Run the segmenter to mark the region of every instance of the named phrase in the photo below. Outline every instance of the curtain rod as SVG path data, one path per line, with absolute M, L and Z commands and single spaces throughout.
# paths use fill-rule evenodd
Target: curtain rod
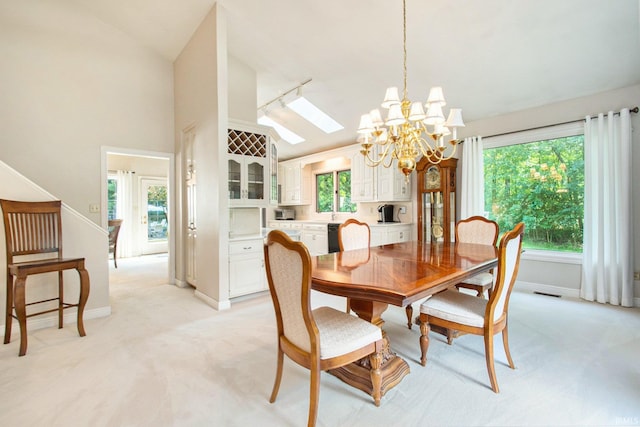
M 507 132 L 486 136 L 482 136 L 482 138 L 489 138 L 507 135 L 515 133 L 523 132 L 527 131 L 543 129 L 548 127 L 561 125 L 575 123 L 586 120 L 584 119 L 576 119 L 578 120 L 573 120 L 565 122 L 552 124 L 541 126 L 520 130 Z M 629 109 L 630 113 L 637 113 L 640 111 L 638 106 Z M 591 120 L 596 118 L 599 116 L 590 116 Z M 617 112 L 613 115 L 618 115 L 621 113 Z M 465 141 L 463 140 L 458 144 L 461 144 Z

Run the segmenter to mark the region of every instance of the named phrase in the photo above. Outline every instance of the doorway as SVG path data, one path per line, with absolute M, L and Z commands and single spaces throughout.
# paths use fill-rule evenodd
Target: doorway
M 140 258 L 139 262 L 152 254 L 166 259 L 166 283 L 175 284 L 175 243 L 172 231 L 175 222 L 174 209 L 174 153 L 161 153 L 109 147 L 102 147 L 102 197 L 103 227 L 107 228 L 107 220 L 115 218 L 124 219 L 118 239 L 118 268 L 125 259 Z M 110 271 L 116 271 L 110 259 Z

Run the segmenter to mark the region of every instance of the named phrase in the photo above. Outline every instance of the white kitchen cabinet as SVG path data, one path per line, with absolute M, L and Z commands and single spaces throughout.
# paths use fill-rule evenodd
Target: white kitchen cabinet
M 411 232 L 411 224 L 394 224 L 392 225 L 370 225 L 371 239 L 370 246 L 376 246 L 395 243 L 412 241 Z
M 230 207 L 243 206 L 265 207 L 269 205 L 272 192 L 276 195 L 271 185 L 270 158 L 272 149 L 274 145 L 268 129 L 254 124 L 233 121 L 229 123 L 227 144 L 228 174 L 228 195 Z
M 267 178 L 268 163 L 266 158 L 230 154 L 228 157 L 228 182 L 230 206 L 261 206 L 267 204 L 266 192 L 268 191 Z
M 282 173 L 279 177 L 280 181 L 280 199 L 279 204 L 284 206 L 301 205 L 307 205 L 311 203 L 311 170 L 309 165 L 303 166 L 300 161 L 294 162 L 281 163 Z
M 404 175 L 397 169 L 397 159 L 388 169 L 381 164 L 375 167 L 368 166 L 363 155 L 358 152 L 351 157 L 351 181 L 352 201 L 359 202 L 376 202 L 411 201 L 411 196 L 410 181 L 406 180 Z
M 311 256 L 323 255 L 328 253 L 328 233 L 327 224 L 303 224 L 301 236 L 301 240 L 306 246 Z
M 376 181 L 377 188 L 376 199 L 378 201 L 386 201 L 390 202 L 397 201 L 410 201 L 411 197 L 410 184 L 410 179 L 408 182 L 403 173 L 397 168 L 397 160 L 394 160 L 392 166 L 388 168 L 377 166 L 376 171 L 377 178 Z
M 262 291 L 268 289 L 265 272 L 263 247 L 264 239 L 261 238 L 257 239 L 233 241 L 229 243 L 229 297 L 236 297 Z
M 351 198 L 352 202 L 370 202 L 374 201 L 374 186 L 375 180 L 374 173 L 375 169 L 367 165 L 366 165 L 364 156 L 358 152 L 351 157 Z

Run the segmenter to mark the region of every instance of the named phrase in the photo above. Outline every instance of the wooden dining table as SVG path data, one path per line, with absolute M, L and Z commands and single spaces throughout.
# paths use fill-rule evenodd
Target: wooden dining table
M 349 298 L 351 309 L 361 318 L 382 327 L 384 323 L 382 316 L 389 304 L 408 308 L 415 302 L 451 287 L 469 277 L 497 266 L 497 250 L 494 246 L 451 242 L 426 243 L 413 241 L 334 253 L 312 257 L 312 288 L 317 291 Z M 387 335 L 383 330 L 384 345 L 382 369 L 382 394 L 398 384 L 410 371 L 407 362 L 392 352 Z M 352 386 L 371 394 L 370 367 L 367 357 L 347 366 L 330 371 L 334 375 Z

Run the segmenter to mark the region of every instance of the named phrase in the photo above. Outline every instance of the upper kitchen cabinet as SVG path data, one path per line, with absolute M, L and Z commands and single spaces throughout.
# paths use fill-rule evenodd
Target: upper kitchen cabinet
M 382 165 L 374 167 L 368 166 L 363 155 L 358 151 L 352 156 L 351 163 L 351 181 L 352 201 L 357 202 L 376 202 L 411 201 L 411 194 L 410 181 L 406 180 L 404 175 L 397 169 L 397 159 L 388 169 Z
M 260 126 L 237 122 L 231 122 L 228 131 L 228 148 L 227 152 L 228 168 L 228 194 L 230 206 L 247 206 L 266 207 L 270 202 L 272 194 L 270 168 L 270 159 L 273 143 L 268 130 Z
M 311 167 L 308 165 L 304 165 L 299 161 L 292 161 L 290 162 L 281 162 L 280 167 L 282 172 L 280 175 L 280 200 L 279 204 L 284 206 L 301 205 L 309 205 L 311 202 Z

